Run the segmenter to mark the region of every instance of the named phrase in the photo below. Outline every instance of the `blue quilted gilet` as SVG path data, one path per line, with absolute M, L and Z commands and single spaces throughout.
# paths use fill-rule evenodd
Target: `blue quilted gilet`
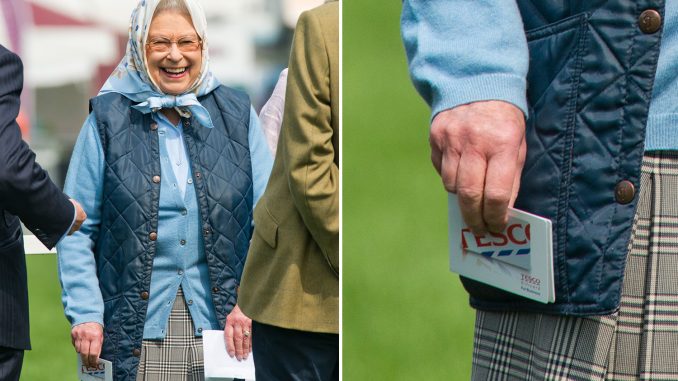
M 528 76 L 528 99 L 530 110 L 526 133 L 528 147 L 517 207 L 553 220 L 556 293 L 556 303 L 546 305 L 530 301 L 469 280 L 463 280 L 474 307 L 486 310 L 517 310 L 576 315 L 608 314 L 618 309 L 628 246 L 636 207 L 647 117 L 659 51 L 662 29 L 643 32 L 639 25 L 640 14 L 652 8 L 663 16 L 664 0 L 517 0 L 527 33 L 530 56 L 530 68 Z M 616 188 L 624 180 L 635 185 L 636 195 L 630 203 L 619 203 L 615 197 Z
M 160 173 L 159 143 L 157 129 L 149 113 L 145 115 L 131 108 L 132 101 L 114 92 L 92 98 L 90 106 L 96 117 L 105 158 L 101 227 L 94 249 L 100 286 L 105 306 L 104 319 L 104 342 L 101 356 L 113 362 L 115 381 L 133 381 L 136 376 L 151 279 L 151 269 L 156 246 L 160 184 L 157 177 Z M 183 119 L 184 138 L 189 157 L 198 203 L 205 251 L 209 269 L 213 300 L 219 322 L 223 329 L 226 316 L 236 304 L 237 292 L 252 232 L 253 185 L 248 136 L 250 112 L 250 102 L 246 95 L 223 86 L 198 100 L 209 112 L 214 125 L 212 129 L 205 128 L 192 119 Z

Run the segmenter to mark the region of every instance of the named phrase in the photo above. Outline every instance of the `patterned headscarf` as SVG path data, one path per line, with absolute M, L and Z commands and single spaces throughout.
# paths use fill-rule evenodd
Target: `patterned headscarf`
M 101 89 L 99 95 L 113 92 L 121 94 L 133 101 L 140 102 L 132 107 L 144 113 L 154 112 L 164 108 L 175 108 L 182 117 L 195 116 L 201 125 L 212 128 L 212 122 L 208 112 L 198 101 L 196 97 L 208 94 L 220 85 L 219 81 L 215 78 L 208 68 L 209 63 L 208 44 L 206 33 L 206 19 L 203 9 L 197 0 L 183 0 L 188 8 L 194 28 L 202 41 L 202 65 L 199 77 L 193 85 L 182 94 L 177 96 L 164 94 L 150 77 L 146 62 L 145 47 L 148 35 L 148 30 L 160 0 L 140 0 L 131 17 L 128 42 L 126 54 Z

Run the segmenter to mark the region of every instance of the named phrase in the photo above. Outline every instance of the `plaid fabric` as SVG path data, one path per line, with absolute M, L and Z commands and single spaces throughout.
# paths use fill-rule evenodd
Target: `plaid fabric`
M 477 311 L 474 345 L 472 379 L 479 380 L 678 380 L 678 249 L 678 153 L 666 151 L 647 153 L 643 161 L 639 201 L 636 213 L 623 284 L 620 311 L 612 315 L 593 317 L 570 317 L 529 313 L 499 313 Z
M 182 290 L 180 287 L 167 323 L 167 333 L 164 340 L 143 340 L 140 360 L 136 381 L 204 381 L 204 370 L 202 338 L 194 336 L 194 328 L 190 313 L 185 303 Z

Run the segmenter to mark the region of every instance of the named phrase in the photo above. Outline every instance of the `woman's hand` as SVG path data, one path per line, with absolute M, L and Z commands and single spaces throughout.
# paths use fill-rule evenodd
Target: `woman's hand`
M 227 351 L 230 357 L 236 357 L 237 360 L 245 360 L 251 351 L 251 319 L 244 315 L 238 306 L 236 305 L 226 319 L 226 324 L 224 332 Z
M 103 328 L 101 324 L 92 322 L 75 325 L 71 330 L 72 343 L 77 353 L 81 355 L 83 365 L 89 368 L 93 368 L 97 366 L 98 359 L 101 352 L 103 337 Z

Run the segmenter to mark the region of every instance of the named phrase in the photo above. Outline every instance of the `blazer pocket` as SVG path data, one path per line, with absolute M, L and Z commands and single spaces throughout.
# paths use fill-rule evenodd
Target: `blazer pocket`
M 255 213 L 255 222 L 254 233 L 259 235 L 271 248 L 276 248 L 277 242 L 278 224 L 268 210 L 264 204 L 262 207 L 257 209 L 258 213 Z

